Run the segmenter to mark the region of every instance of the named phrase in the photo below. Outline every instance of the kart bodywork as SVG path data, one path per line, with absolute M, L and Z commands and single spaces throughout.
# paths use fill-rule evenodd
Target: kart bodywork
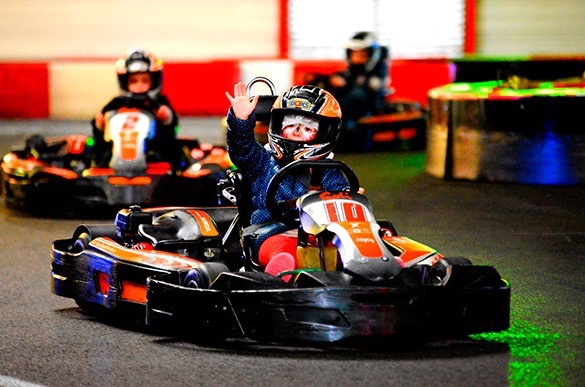
M 165 208 L 142 211 L 137 206 L 118 211 L 115 222 L 111 224 L 89 225 L 82 224 L 77 227 L 71 238 L 53 241 L 51 257 L 52 292 L 60 296 L 74 299 L 83 310 L 92 314 L 129 311 L 143 316 L 147 297 L 146 287 L 147 279 L 153 275 L 169 273 L 191 269 L 199 266 L 203 261 L 192 257 L 200 257 L 210 260 L 218 260 L 222 254 L 220 235 L 226 232 L 237 212 L 235 207 L 207 207 L 203 210 L 196 208 Z M 154 250 L 143 250 L 130 248 L 138 231 L 139 227 L 152 238 Z
M 54 241 L 52 248 L 52 291 L 57 295 L 74 298 L 85 311 L 113 311 L 132 305 L 145 312 L 146 323 L 153 327 L 172 327 L 169 332 L 203 340 L 242 338 L 282 342 L 331 342 L 415 336 L 419 338 L 450 337 L 474 333 L 505 330 L 509 327 L 510 287 L 494 267 L 473 265 L 466 258 L 447 258 L 432 248 L 397 233 L 391 222 L 375 220 L 369 200 L 358 192 L 359 184 L 355 175 L 345 164 L 329 160 L 316 162 L 300 161 L 284 168 L 273 178 L 267 192 L 267 206 L 278 221 L 289 223 L 298 242 L 296 269 L 275 276 L 264 272 L 252 245 L 262 228 L 249 224 L 249 205 L 242 189 L 244 182 L 236 171 L 228 172 L 222 191 L 228 205 L 210 208 L 161 208 L 143 211 L 136 207 L 120 211 L 113 226 L 79 226 L 72 238 Z M 285 179 L 310 173 L 311 191 L 294 202 L 276 200 L 278 187 Z M 321 191 L 319 181 L 326 169 L 340 169 L 348 178 L 351 190 L 340 192 Z M 153 250 L 137 251 L 142 241 L 148 241 Z M 140 297 L 128 298 L 128 288 L 139 289 Z
M 34 211 L 67 207 L 86 209 L 107 207 L 120 208 L 135 204 L 146 205 L 215 205 L 215 185 L 224 175 L 224 170 L 232 165 L 225 147 L 201 144 L 196 139 L 178 138 L 183 154 L 180 166 L 172 166 L 170 161 L 152 157 L 144 145 L 154 129 L 154 118 L 151 112 L 135 108 L 110 112 L 104 137 L 112 143 L 112 156 L 108 165 L 99 168 L 92 164 L 91 157 L 93 138 L 86 135 L 70 135 L 46 138 L 41 135 L 33 135 L 27 139 L 24 148 L 14 149 L 4 156 L 1 167 L 1 182 L 7 205 L 14 208 Z
M 336 149 L 343 152 L 364 151 L 397 150 L 401 149 L 416 150 L 426 149 L 427 113 L 420 103 L 412 100 L 396 98 L 392 95 L 393 87 L 387 87 L 387 95 L 381 108 L 371 115 L 362 117 L 349 126 L 346 121 L 342 127 L 342 131 Z M 305 82 L 321 87 L 335 94 L 335 88 L 331 85 L 329 80 L 331 74 L 309 73 L 304 74 Z

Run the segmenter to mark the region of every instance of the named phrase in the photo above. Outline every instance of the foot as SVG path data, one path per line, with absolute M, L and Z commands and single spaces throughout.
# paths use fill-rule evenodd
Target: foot
M 293 270 L 295 269 L 295 259 L 290 253 L 286 252 L 281 252 L 272 257 L 265 268 L 265 272 L 277 276 L 283 272 Z M 281 278 L 285 281 L 288 281 L 291 277 L 291 275 L 286 275 Z

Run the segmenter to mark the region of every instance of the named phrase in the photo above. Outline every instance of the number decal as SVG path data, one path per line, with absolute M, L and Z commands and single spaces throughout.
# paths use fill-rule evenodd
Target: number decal
M 125 118 L 124 124 L 123 124 L 120 133 L 119 131 L 121 145 L 120 156 L 123 160 L 135 160 L 138 156 L 138 144 L 139 132 L 137 129 L 137 124 L 140 119 L 140 115 L 128 113 Z
M 135 128 L 138 121 L 140 117 L 137 115 L 135 115 L 127 114 L 126 119 L 122 127 L 123 130 L 130 130 Z
M 366 221 L 366 215 L 363 206 L 355 203 L 343 202 L 343 208 L 346 221 Z
M 329 218 L 330 222 L 339 222 L 339 220 L 335 204 L 333 201 L 327 201 L 329 202 L 325 202 L 325 206 L 327 214 Z
M 334 201 L 328 201 L 324 203 L 326 211 L 330 221 L 331 222 L 347 221 L 354 222 L 367 221 L 367 217 L 363 205 L 358 203 L 344 202 L 341 203 L 341 212 L 338 211 L 338 206 L 336 206 Z

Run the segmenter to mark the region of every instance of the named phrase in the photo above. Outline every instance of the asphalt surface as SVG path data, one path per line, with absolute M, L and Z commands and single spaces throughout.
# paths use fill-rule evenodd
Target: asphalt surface
M 52 240 L 69 237 L 78 223 L 97 223 L 105 220 L 80 218 L 38 217 L 7 209 L 0 198 L 0 386 L 42 385 L 47 386 L 95 385 L 124 386 L 158 385 L 179 386 L 390 386 L 468 386 L 547 385 L 580 386 L 585 383 L 585 219 L 585 187 L 565 186 L 532 186 L 445 181 L 432 178 L 424 173 L 424 152 L 399 151 L 373 154 L 348 154 L 336 156 L 355 169 L 378 217 L 391 220 L 399 232 L 436 248 L 447 256 L 465 256 L 477 264 L 493 265 L 512 285 L 512 327 L 504 333 L 422 344 L 381 345 L 366 347 L 300 347 L 232 340 L 218 346 L 206 346 L 147 331 L 139 326 L 100 321 L 82 314 L 73 301 L 50 293 L 50 248 Z M 5 154 L 11 146 L 22 144 L 24 134 L 39 131 L 45 133 L 87 133 L 85 123 L 42 121 L 0 121 L 0 153 Z M 219 120 L 194 120 L 184 120 L 185 134 L 199 136 L 216 143 L 223 138 Z

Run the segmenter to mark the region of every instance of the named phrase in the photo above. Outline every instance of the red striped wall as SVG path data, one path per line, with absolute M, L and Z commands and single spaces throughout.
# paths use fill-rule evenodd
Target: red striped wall
M 179 114 L 187 116 L 205 116 L 224 115 L 229 107 L 224 92 L 233 90 L 233 84 L 241 78 L 240 60 L 217 60 L 201 62 L 165 62 L 164 83 L 164 91 Z M 50 80 L 51 63 L 0 63 L 0 118 L 50 118 Z M 391 67 L 392 84 L 395 89 L 394 97 L 413 99 L 419 101 L 426 106 L 428 89 L 451 82 L 450 64 L 448 60 L 393 60 Z M 302 83 L 302 74 L 309 72 L 329 73 L 342 69 L 345 65 L 343 61 L 294 61 L 289 79 L 296 83 Z M 95 101 L 97 111 L 105 101 Z M 112 64 L 112 77 L 116 76 Z
M 0 118 L 46 118 L 49 114 L 49 78 L 48 65 L 44 63 L 0 63 Z
M 227 113 L 229 103 L 223 92 L 233 90 L 233 85 L 239 80 L 240 74 L 237 61 L 233 60 L 193 63 L 165 63 L 164 72 L 164 93 L 180 115 L 193 116 L 202 116 L 223 115 Z

